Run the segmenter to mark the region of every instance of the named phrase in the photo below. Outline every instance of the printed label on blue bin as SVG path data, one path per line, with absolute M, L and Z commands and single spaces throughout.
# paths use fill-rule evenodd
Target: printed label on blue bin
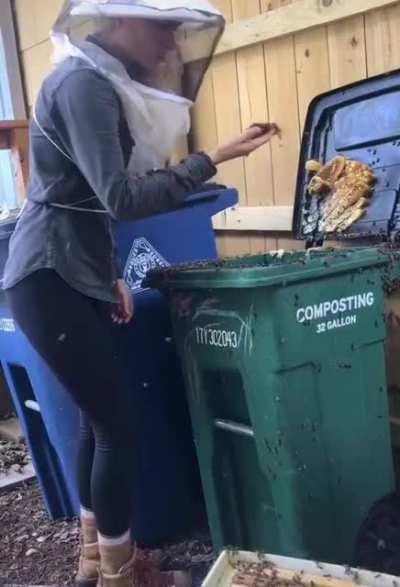
M 15 332 L 16 330 L 15 323 L 13 319 L 5 318 L 0 318 L 0 331 L 5 332 L 10 332 L 8 333 Z
M 296 319 L 299 324 L 308 324 L 316 322 L 316 332 L 319 334 L 345 327 L 353 326 L 357 324 L 358 313 L 375 305 L 375 297 L 373 292 L 365 292 L 354 295 L 337 299 L 329 300 L 299 308 L 296 313 Z
M 166 260 L 151 244 L 146 238 L 141 237 L 134 240 L 125 267 L 123 277 L 129 288 L 133 291 L 140 290 L 142 287 L 142 282 L 149 270 L 171 266 Z

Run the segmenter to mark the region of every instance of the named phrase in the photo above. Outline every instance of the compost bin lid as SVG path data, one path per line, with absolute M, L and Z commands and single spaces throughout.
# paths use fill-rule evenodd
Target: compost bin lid
M 329 233 L 330 240 L 357 239 L 376 241 L 394 241 L 400 239 L 400 70 L 382 75 L 323 94 L 314 99 L 310 105 L 307 116 L 303 135 L 297 182 L 293 223 L 293 233 L 295 238 L 320 244 L 326 236 L 318 232 L 318 222 L 320 215 L 320 199 L 309 195 L 306 188 L 313 174 L 305 170 L 306 162 L 312 158 L 324 163 L 338 155 L 357 160 L 369 165 L 377 178 L 370 204 L 363 217 L 343 233 Z

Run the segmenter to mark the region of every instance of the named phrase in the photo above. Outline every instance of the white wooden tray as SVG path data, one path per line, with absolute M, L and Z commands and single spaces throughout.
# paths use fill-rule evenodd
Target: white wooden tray
M 400 587 L 400 577 L 397 577 L 352 569 L 334 565 L 283 557 L 263 555 L 242 551 L 223 551 L 203 583 L 202 587 L 239 587 L 240 583 L 233 581 L 238 571 L 236 567 L 237 563 L 254 564 L 261 562 L 271 563 L 277 570 L 278 575 L 284 579 L 289 579 L 296 575 L 300 575 L 304 586 L 309 587 Z

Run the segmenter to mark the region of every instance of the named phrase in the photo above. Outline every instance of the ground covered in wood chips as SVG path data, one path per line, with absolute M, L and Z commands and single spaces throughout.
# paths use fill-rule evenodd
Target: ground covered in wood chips
M 12 491 L 0 494 L 0 587 L 11 585 L 42 585 L 62 587 L 72 585 L 73 574 L 77 564 L 79 537 L 77 521 L 65 521 L 51 522 L 44 509 L 41 496 L 36 482 L 29 482 Z M 167 547 L 163 551 L 163 560 L 166 567 L 175 568 L 191 568 L 193 573 L 193 586 L 199 587 L 213 560 L 212 548 L 206 536 L 192 538 L 185 542 Z
M 22 440 L 18 442 L 5 440 L 0 439 L 0 475 L 5 475 L 10 472 L 19 473 L 23 473 L 24 467 L 30 463 L 30 457 L 26 448 L 25 442 Z

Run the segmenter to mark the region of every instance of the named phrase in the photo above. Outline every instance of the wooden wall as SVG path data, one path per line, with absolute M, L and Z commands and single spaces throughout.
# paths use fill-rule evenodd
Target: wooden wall
M 14 4 L 17 23 L 17 30 L 21 54 L 26 93 L 29 108 L 31 109 L 43 79 L 51 67 L 50 58 L 51 60 L 52 47 L 49 38 L 49 32 L 63 4 L 63 0 L 14 0 Z
M 194 135 L 196 148 L 206 149 L 238 132 L 252 122 L 266 119 L 277 122 L 282 128 L 282 140 L 276 140 L 245 161 L 232 162 L 222 166 L 219 176 L 220 182 L 239 187 L 241 206 L 293 205 L 293 201 L 301 136 L 308 105 L 314 96 L 333 88 L 400 67 L 400 4 L 389 8 L 378 10 L 329 25 L 287 36 L 216 57 L 210 73 L 203 87 L 194 116 Z M 220 236 L 220 251 L 228 255 L 258 251 L 268 248 L 291 248 L 302 245 L 286 237 L 290 236 L 239 231 Z M 213 0 L 231 22 L 289 5 L 292 0 Z
M 227 163 L 221 166 L 218 180 L 239 190 L 241 206 L 291 206 L 293 201 L 302 128 L 309 102 L 316 95 L 329 89 L 400 67 L 400 4 L 360 15 L 345 20 L 254 45 L 217 56 L 203 86 L 193 117 L 193 143 L 195 148 L 206 150 L 238 133 L 252 122 L 268 120 L 277 122 L 282 128 L 282 137 L 249 158 Z M 14 0 L 28 101 L 31 107 L 42 79 L 50 67 L 51 46 L 48 37 L 48 32 L 62 4 L 62 0 Z M 222 255 L 232 255 L 274 248 L 288 248 L 303 245 L 290 240 L 290 234 L 236 231 L 232 232 L 219 232 L 219 246 Z M 280 8 L 297 0 L 213 0 L 231 23 Z

